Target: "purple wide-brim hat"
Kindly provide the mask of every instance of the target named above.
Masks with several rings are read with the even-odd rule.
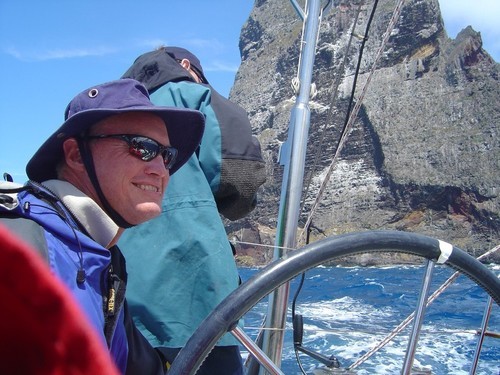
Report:
[[[131,79],[119,79],[90,88],[80,93],[67,106],[65,114],[65,123],[47,139],[29,161],[26,168],[27,175],[30,180],[40,182],[57,178],[56,167],[63,157],[63,142],[70,137],[79,137],[86,133],[89,128],[98,122],[108,117],[129,112],[145,112],[152,113],[162,118],[166,126],[171,145],[178,150],[177,161],[170,170],[171,175],[176,171],[186,162],[199,146],[204,130],[204,117],[202,113],[195,110],[172,107],[156,106],[150,100],[146,88],[138,81]]]

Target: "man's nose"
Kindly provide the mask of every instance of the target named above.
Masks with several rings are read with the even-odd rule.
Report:
[[[169,170],[166,169],[165,166],[163,158],[161,154],[158,154],[157,156],[148,162],[147,163],[146,173],[156,174],[163,177],[165,176],[169,176],[170,174]]]

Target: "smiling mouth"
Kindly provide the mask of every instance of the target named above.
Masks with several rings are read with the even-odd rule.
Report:
[[[160,192],[160,189],[157,187],[152,185],[134,184],[134,185],[140,189],[145,191]]]

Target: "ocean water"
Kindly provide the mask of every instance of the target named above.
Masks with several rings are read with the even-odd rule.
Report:
[[[401,267],[319,267],[307,272],[304,283],[296,303],[296,313],[303,315],[304,327],[303,346],[327,357],[334,356],[339,360],[342,368],[346,368],[377,344],[415,310],[425,268],[422,266],[405,266]],[[432,374],[469,374],[478,339],[476,332],[481,326],[488,295],[479,287],[462,274],[427,308],[413,365]],[[412,323],[395,338],[356,369],[356,374],[399,374],[402,368]],[[500,339],[485,336],[476,374],[500,375]],[[289,308],[281,368],[287,374],[301,374],[293,347],[291,312],[291,301],[300,282],[297,278],[292,281]],[[267,297],[245,315],[244,320],[245,331],[255,339],[260,324],[267,311]],[[439,266],[434,271],[431,293],[453,274],[453,270],[445,266]],[[301,364],[308,374],[319,374],[324,365],[300,353]],[[500,307],[494,303],[491,312],[488,330],[500,334]],[[243,280],[250,278],[258,269],[240,268],[240,274]],[[494,273],[500,274],[500,266],[493,266]]]

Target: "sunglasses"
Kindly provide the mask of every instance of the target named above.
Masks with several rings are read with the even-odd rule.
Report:
[[[178,151],[176,148],[168,146],[164,146],[152,139],[144,136],[136,135],[114,134],[108,135],[100,135],[86,136],[87,139],[101,139],[112,138],[119,139],[127,143],[129,147],[129,153],[134,156],[142,160],[147,162],[151,161],[160,154],[161,154],[166,169],[168,170],[172,168],[176,161]]]

